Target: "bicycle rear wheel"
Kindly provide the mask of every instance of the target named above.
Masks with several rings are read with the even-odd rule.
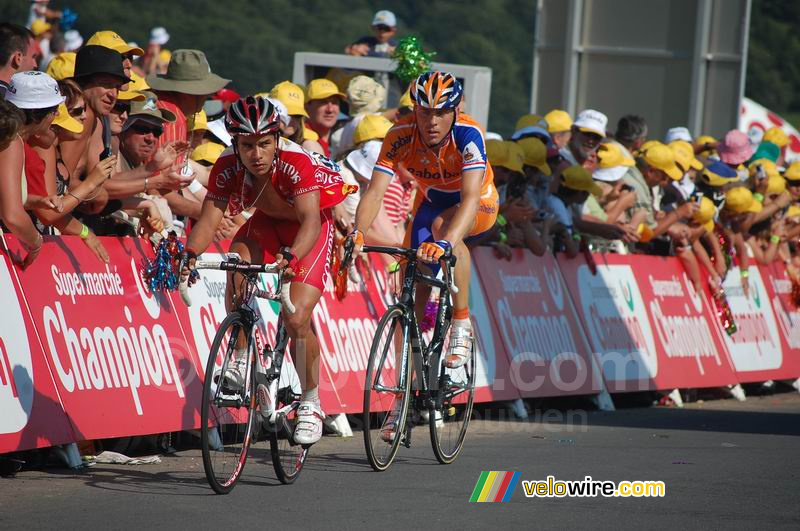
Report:
[[[251,440],[256,412],[255,379],[255,348],[250,339],[250,327],[240,312],[232,312],[221,323],[212,343],[206,368],[201,410],[201,442],[203,461],[206,477],[213,490],[219,494],[226,494],[232,490],[243,472]],[[232,389],[223,384],[222,376],[234,361],[237,337],[242,331],[248,338],[247,362],[242,389]],[[221,369],[217,370],[217,363],[221,364]]]
[[[408,324],[401,308],[393,305],[382,317],[376,330],[370,353],[365,382],[363,413],[363,424],[365,448],[370,465],[377,471],[384,471],[390,466],[397,453],[405,428],[411,391],[411,377],[409,373],[411,355],[410,348],[403,367],[391,366],[397,364],[395,354],[402,344]],[[394,424],[392,435],[391,424]]]
[[[440,370],[438,382],[438,389],[434,409],[430,410],[430,417],[429,422],[432,447],[437,460],[443,464],[449,464],[455,461],[463,446],[472,412],[474,396],[476,359],[475,344],[473,339],[472,351],[468,361],[462,367],[455,369],[448,369],[444,363],[444,355],[440,356]],[[447,353],[447,343],[442,351]]]

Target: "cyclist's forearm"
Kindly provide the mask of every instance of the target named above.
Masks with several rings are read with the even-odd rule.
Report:
[[[366,234],[372,225],[380,209],[383,202],[383,197],[392,178],[391,176],[383,172],[377,170],[373,172],[371,180],[367,189],[362,196],[356,212],[355,223],[355,228],[362,233]]]

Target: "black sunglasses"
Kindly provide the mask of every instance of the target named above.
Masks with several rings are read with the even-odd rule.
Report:
[[[149,126],[139,124],[135,124],[130,127],[135,133],[143,135],[151,134],[158,139],[163,133],[163,129],[159,128],[147,127]]]
[[[84,104],[83,106],[75,107],[69,110],[69,112],[70,116],[74,117],[78,117],[84,114],[86,108]]]
[[[131,105],[128,103],[117,102],[114,106],[113,108],[113,112],[117,114],[122,114],[127,112],[129,113],[131,109]]]

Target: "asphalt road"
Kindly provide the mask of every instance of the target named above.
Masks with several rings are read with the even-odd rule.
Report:
[[[0,479],[0,528],[171,528],[278,526],[285,529],[414,528],[464,529],[483,528],[572,528],[743,529],[798,528],[800,512],[800,394],[786,393],[765,397],[751,397],[744,403],[727,400],[690,404],[685,409],[661,408],[624,409],[612,413],[555,411],[529,422],[479,420],[472,423],[465,450],[455,464],[442,467],[433,457],[426,429],[416,429],[413,448],[402,449],[393,467],[385,473],[374,473],[366,463],[360,431],[351,439],[326,438],[315,446],[300,479],[292,487],[278,484],[267,455],[259,452],[248,461],[244,478],[229,496],[216,496],[206,484],[199,450],[186,450],[163,458],[161,464],[136,466],[98,465],[81,474],[57,469],[21,472],[14,478]],[[665,498],[526,498],[519,484],[508,504],[467,503],[482,470],[520,470],[522,479],[538,480],[552,474],[557,479],[576,480],[588,475],[597,480],[661,480],[667,485]]]

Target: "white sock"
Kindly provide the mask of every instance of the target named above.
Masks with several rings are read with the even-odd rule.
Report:
[[[318,386],[313,388],[309,389],[304,392],[301,398],[302,401],[311,401],[316,402],[318,405],[319,403]]]
[[[453,319],[452,324],[453,328],[457,327],[470,329],[472,328],[471,324],[471,320],[468,318],[466,319]]]

